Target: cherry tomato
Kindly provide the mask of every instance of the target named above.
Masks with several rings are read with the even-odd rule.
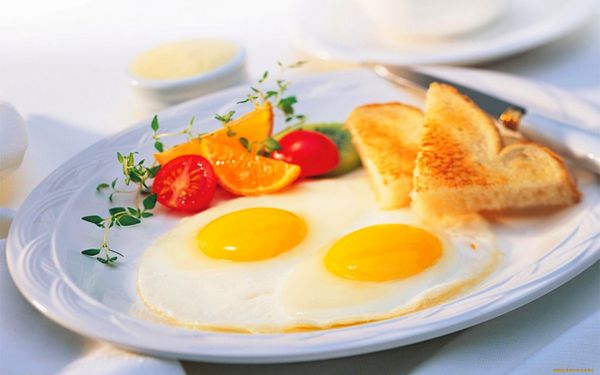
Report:
[[[330,171],[337,167],[339,160],[339,152],[335,144],[326,136],[315,131],[297,130],[289,133],[282,137],[279,141],[281,149],[272,153],[272,157],[279,160],[298,165],[302,168],[300,176],[304,177],[321,175]]]
[[[211,165],[208,160],[198,155],[184,155],[176,158],[165,164],[158,172],[153,182],[152,191],[157,194],[157,201],[163,205],[180,212],[191,213],[199,212],[207,207],[214,195],[217,183],[217,178]]]

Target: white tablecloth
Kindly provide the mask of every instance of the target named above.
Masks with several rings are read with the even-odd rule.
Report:
[[[285,24],[286,1],[220,1],[216,4],[181,0],[162,3],[151,1],[119,2],[65,1],[46,2],[31,0],[22,0],[4,5],[0,14],[0,99],[12,103],[26,118],[30,134],[30,147],[22,167],[12,176],[0,184],[0,207],[17,208],[30,190],[45,176],[68,158],[103,136],[124,128],[134,121],[146,118],[158,109],[138,100],[127,88],[125,68],[134,53],[160,41],[194,35],[218,34],[236,38],[248,46],[249,70],[255,76],[276,60],[293,60],[303,55],[292,49],[286,39]],[[515,311],[475,327],[423,343],[384,352],[344,359],[308,363],[266,366],[219,365],[198,363],[183,363],[189,374],[298,374],[311,373],[334,374],[358,373],[373,374],[456,374],[536,374],[552,373],[554,369],[600,369],[599,326],[600,289],[598,264],[561,288]],[[8,275],[3,259],[0,266],[0,374],[28,374],[81,373],[83,368],[92,368],[106,374],[132,373],[135,369],[144,373],[176,374],[180,369],[178,363],[128,355],[65,330],[46,319],[20,297]],[[591,22],[573,34],[550,45],[484,67],[547,82],[595,100],[600,97],[600,16],[596,14]],[[337,64],[313,62],[310,71],[337,68]]]

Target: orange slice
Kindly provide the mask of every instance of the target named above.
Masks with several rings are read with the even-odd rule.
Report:
[[[226,190],[237,195],[257,195],[270,193],[278,191],[292,184],[300,174],[300,167],[296,165],[250,153],[246,150],[232,147],[220,142],[205,138],[201,143],[202,155],[210,161],[219,180],[220,185]]]
[[[271,135],[273,124],[273,113],[271,104],[267,102],[262,105],[257,107],[252,111],[229,123],[224,127],[213,132],[206,134],[201,138],[211,138],[229,146],[243,150],[243,146],[239,143],[239,138],[243,137],[251,142],[264,140]],[[184,143],[180,144],[170,148],[162,152],[153,154],[159,164],[163,165],[177,157],[190,154],[201,155],[200,144],[200,139],[194,139]]]
[[[228,123],[222,128],[208,134],[203,137],[209,137],[222,143],[235,148],[244,149],[238,140],[241,136],[251,142],[256,141],[262,141],[271,135],[273,124],[273,112],[270,102],[265,103],[239,118]],[[233,132],[233,136],[228,136],[228,129]]]
[[[154,154],[155,159],[160,165],[164,165],[170,161],[180,156],[187,155],[200,155],[200,146],[201,140],[198,138],[189,141],[185,143],[180,144],[170,148],[165,151],[158,153]]]

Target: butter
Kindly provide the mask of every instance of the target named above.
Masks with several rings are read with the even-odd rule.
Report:
[[[234,43],[226,40],[202,38],[186,40],[168,43],[147,51],[136,57],[130,67],[131,74],[138,78],[153,80],[170,80],[187,78],[214,70],[226,64],[239,52],[239,47]]]

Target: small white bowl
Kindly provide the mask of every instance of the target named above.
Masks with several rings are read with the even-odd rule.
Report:
[[[191,77],[179,79],[165,80],[153,80],[136,77],[132,72],[128,71],[131,86],[135,92],[146,99],[153,101],[162,103],[173,104],[191,99],[232,86],[242,83],[247,79],[246,66],[246,53],[244,48],[240,45],[236,44],[238,48],[237,52],[229,61],[217,68]]]

